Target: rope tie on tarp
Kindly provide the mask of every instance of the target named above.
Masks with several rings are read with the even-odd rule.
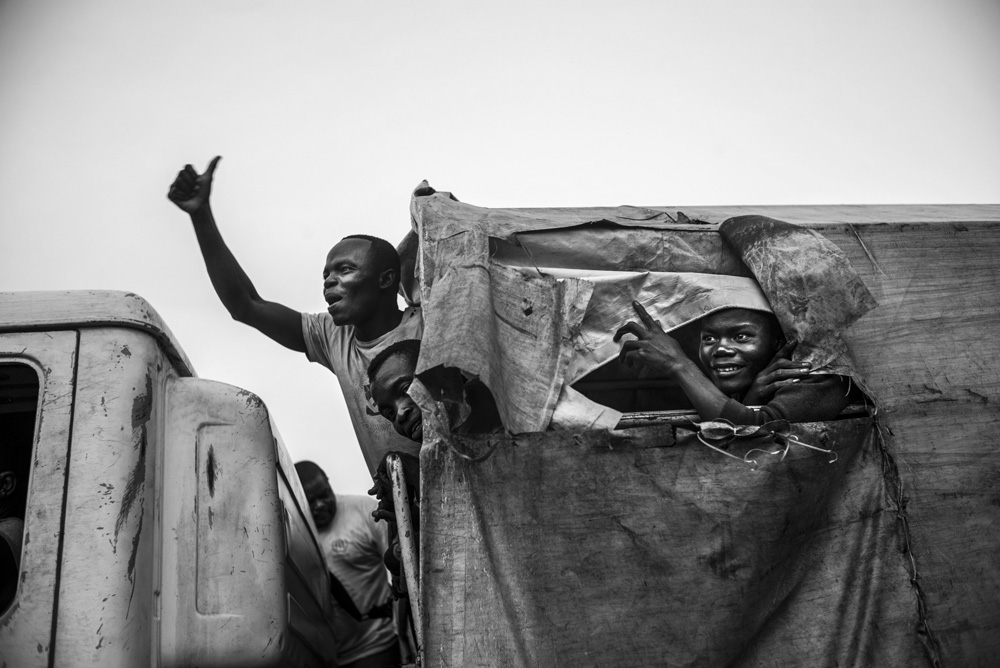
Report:
[[[932,666],[936,668],[941,668],[940,645],[928,623],[928,614],[926,598],[920,582],[916,559],[913,553],[906,506],[907,500],[904,494],[903,480],[894,457],[889,450],[876,407],[873,417],[874,440],[882,460],[883,475],[887,486],[888,495],[893,504],[903,543],[903,550],[908,559],[910,582],[917,600],[918,623],[917,633],[927,653]]]
[[[802,441],[792,434],[788,420],[778,420],[759,425],[736,425],[722,418],[698,423],[691,421],[690,425],[678,425],[679,428],[692,430],[700,442],[714,451],[747,464],[755,471],[760,465],[754,454],[777,456],[779,461],[783,461],[793,445],[802,447],[829,455],[829,463],[835,463],[839,456],[831,449],[826,449]],[[751,448],[741,457],[726,451],[731,442],[748,442],[766,438],[778,447],[773,450],[757,447]]]

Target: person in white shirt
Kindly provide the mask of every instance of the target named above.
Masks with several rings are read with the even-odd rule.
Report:
[[[367,612],[385,605],[393,599],[382,559],[389,545],[385,523],[376,524],[372,514],[377,503],[371,497],[356,495],[335,495],[324,471],[312,461],[300,461],[295,466],[307,498],[328,568],[347,592],[357,610],[364,614],[361,620],[355,620],[342,608],[336,608],[334,624],[337,633],[338,661],[341,668],[387,668],[400,666],[399,642],[391,617],[369,618]]]

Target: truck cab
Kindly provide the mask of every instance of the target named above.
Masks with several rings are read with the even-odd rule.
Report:
[[[329,577],[304,495],[291,460],[265,404],[256,395],[236,387],[196,377],[189,360],[156,311],[144,299],[132,293],[105,291],[0,293],[0,449],[18,484],[4,507],[5,515],[23,520],[21,542],[8,538],[11,553],[19,550],[13,594],[0,611],[0,665],[27,668],[47,666],[336,666]]]

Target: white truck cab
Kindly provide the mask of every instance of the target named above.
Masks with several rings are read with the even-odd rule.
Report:
[[[197,378],[186,356],[154,309],[136,294],[107,291],[0,293],[0,446],[19,483],[8,513],[24,519],[15,595],[0,612],[0,667],[88,666],[335,666],[329,580],[307,504],[291,461],[265,405],[256,395],[229,385]]]

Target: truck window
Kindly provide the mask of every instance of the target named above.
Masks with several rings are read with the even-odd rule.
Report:
[[[39,390],[39,379],[34,369],[26,364],[6,363],[0,365],[0,613],[7,609],[15,597],[19,575],[29,469],[34,439]]]

